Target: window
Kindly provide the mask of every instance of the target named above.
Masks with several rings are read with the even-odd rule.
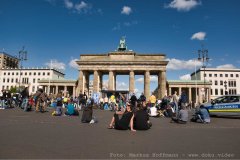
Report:
[[[221,95],[225,95],[222,93],[224,93],[222,88],[221,90],[220,88]]]
[[[14,72],[12,72],[12,75],[14,75]]]
[[[18,83],[18,78],[16,78],[15,82]]]
[[[239,77],[239,74],[236,74],[236,77]]]
[[[50,73],[50,72],[48,72],[47,74],[49,77]]]
[[[215,81],[215,85],[218,85],[218,81]]]
[[[225,77],[228,77],[228,74],[225,74]]]
[[[236,87],[236,81],[235,80],[231,80],[228,82],[228,86],[231,87]]]
[[[32,92],[35,92],[35,86],[32,87]]]
[[[3,83],[5,83],[5,78],[3,78]]]
[[[36,75],[36,72],[34,72],[34,75]]]
[[[204,74],[204,77],[207,77],[207,74]]]
[[[214,77],[217,77],[217,74],[214,74]]]
[[[212,77],[212,74],[209,74],[209,77]]]
[[[18,75],[18,72],[15,74]]]
[[[29,76],[31,76],[31,72],[29,72]]]
[[[35,77],[33,80],[33,83],[35,83]]]
[[[8,75],[10,75],[10,72],[8,72]]]
[[[230,74],[230,77],[233,77],[233,74]]]
[[[23,75],[22,71],[20,74],[21,75]]]
[[[6,75],[6,72],[4,72],[4,75]]]
[[[218,95],[218,89],[215,89],[215,95]]]
[[[15,82],[14,81],[13,77],[11,80],[11,83]]]
[[[26,77],[27,76],[27,72],[25,72]]]
[[[220,77],[223,77],[223,74],[220,74]]]
[[[9,83],[9,77],[7,80],[7,83]]]
[[[223,81],[221,79],[220,84],[221,85],[223,85]]]
[[[45,76],[45,72],[43,72],[43,76]]]
[[[38,73],[39,77],[41,74],[39,71]]]

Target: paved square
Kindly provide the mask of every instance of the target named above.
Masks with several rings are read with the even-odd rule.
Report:
[[[6,110],[0,110],[0,158],[5,159],[9,158],[14,159],[18,158],[23,159],[34,159],[38,158],[45,159],[128,159],[136,158],[149,159],[159,158],[164,159],[195,159],[199,158],[212,159],[240,159],[240,155],[239,151],[240,145],[240,119],[218,118],[212,118],[212,124],[198,124],[190,122],[185,125],[181,125],[170,123],[170,119],[166,118],[150,118],[154,126],[148,131],[138,131],[134,133],[130,131],[121,131],[106,129],[113,114],[113,112],[108,111],[94,110],[94,114],[100,121],[96,124],[81,124],[81,113],[79,117],[52,117],[49,112],[45,113],[25,112],[19,109],[8,109]]]

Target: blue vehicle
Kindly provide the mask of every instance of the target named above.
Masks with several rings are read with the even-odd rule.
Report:
[[[216,98],[210,102],[212,103],[207,103],[201,104],[205,107],[206,107],[211,117],[212,116],[239,116],[240,118],[240,95],[227,95]]]

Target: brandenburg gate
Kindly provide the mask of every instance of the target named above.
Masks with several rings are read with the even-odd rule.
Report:
[[[77,90],[77,94],[85,92],[88,92],[89,88],[89,78],[90,74],[93,74],[93,93],[100,93],[102,89],[103,75],[109,74],[108,86],[108,90],[116,90],[116,75],[129,75],[129,92],[133,93],[135,89],[135,75],[144,75],[144,93],[147,98],[150,96],[150,75],[158,75],[158,93],[157,97],[162,98],[166,93],[166,67],[168,63],[165,58],[165,54],[138,54],[131,50],[127,50],[124,38],[121,38],[119,46],[116,51],[105,54],[80,54],[80,60],[76,61],[79,66],[79,74]]]

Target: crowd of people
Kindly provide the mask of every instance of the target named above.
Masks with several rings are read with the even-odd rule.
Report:
[[[94,101],[93,97],[88,97],[85,92],[80,94],[78,97],[64,97],[61,92],[56,95],[48,95],[44,92],[42,88],[38,89],[35,94],[29,95],[28,88],[27,86],[19,93],[11,95],[8,90],[4,90],[0,92],[0,109],[2,109],[18,107],[22,109],[26,112],[30,111],[35,109],[35,112],[40,112],[42,113],[47,112],[47,107],[54,107],[54,111],[50,114],[53,116],[79,116],[79,112],[82,111],[83,113],[81,119],[81,123],[97,123],[97,119],[93,115],[93,108],[94,106],[100,109],[105,110],[109,110],[114,112],[113,116],[108,127],[109,129],[126,130],[130,129],[131,131],[142,130],[147,130],[151,128],[152,124],[150,121],[149,117],[167,117],[172,118],[170,122],[174,122],[182,124],[186,124],[189,119],[189,108],[190,110],[188,99],[186,94],[183,90],[182,95],[178,96],[176,90],[172,96],[165,96],[161,99],[157,99],[153,93],[149,98],[146,98],[143,92],[138,99],[134,93],[128,98],[121,94],[115,95],[114,93],[109,96],[105,96],[104,98],[100,98],[98,102]],[[191,119],[192,122],[206,123],[210,123],[210,117],[207,110],[201,106],[196,108],[196,112]]]

